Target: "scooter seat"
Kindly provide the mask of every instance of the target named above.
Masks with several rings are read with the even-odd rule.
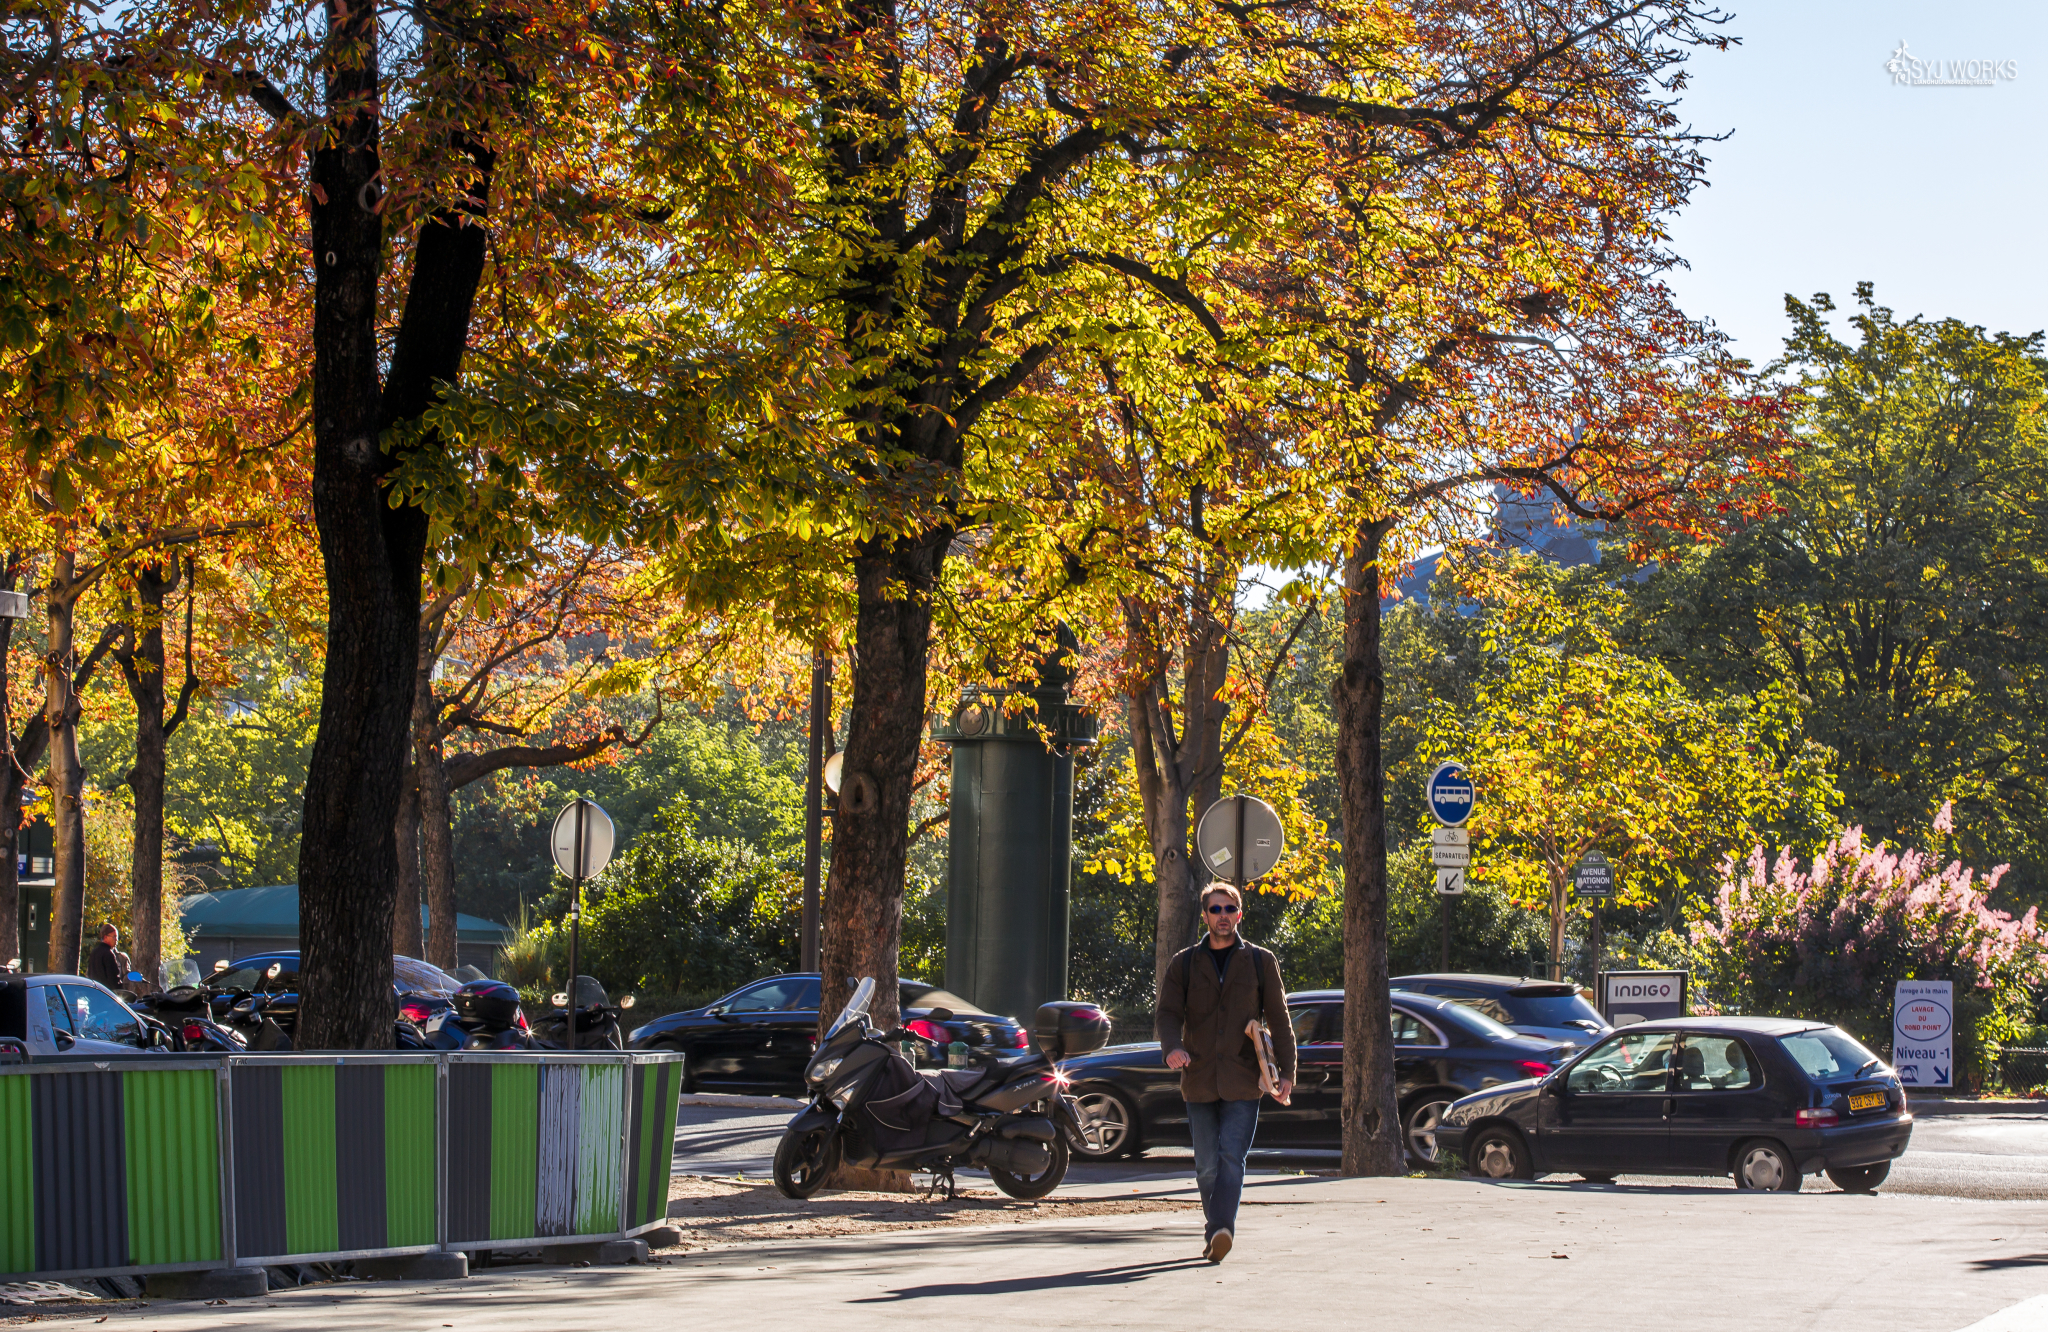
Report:
[[[976,1091],[987,1079],[982,1071],[973,1069],[961,1070],[946,1069],[942,1070],[920,1070],[921,1076],[933,1079],[960,1101],[970,1100]]]

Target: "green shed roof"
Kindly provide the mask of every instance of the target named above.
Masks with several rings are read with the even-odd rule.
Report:
[[[181,899],[179,910],[185,931],[196,938],[279,937],[299,934],[298,886],[292,883],[191,895]],[[505,926],[463,913],[457,913],[457,942],[503,944],[510,940],[514,931]],[[427,907],[421,905],[422,929],[426,927]]]

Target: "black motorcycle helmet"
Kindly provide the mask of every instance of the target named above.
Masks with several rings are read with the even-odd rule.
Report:
[[[469,983],[456,990],[452,998],[454,1010],[462,1017],[500,1026],[510,1026],[516,1023],[520,1007],[520,995],[514,987],[502,981],[486,979]]]

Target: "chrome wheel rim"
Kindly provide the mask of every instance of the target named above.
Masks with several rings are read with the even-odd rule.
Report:
[[[1439,1151],[1436,1134],[1444,1112],[1451,1102],[1445,1101],[1434,1101],[1419,1106],[1411,1113],[1407,1136],[1410,1154],[1420,1161],[1433,1164],[1438,1158]]]
[[[1114,1095],[1104,1092],[1091,1092],[1076,1098],[1076,1106],[1088,1152],[1092,1155],[1109,1155],[1122,1150],[1130,1139],[1131,1125],[1124,1103]]]
[[[1741,1165],[1743,1179],[1750,1187],[1761,1190],[1777,1190],[1782,1187],[1786,1176],[1783,1162],[1775,1150],[1767,1147],[1755,1147],[1745,1153]]]
[[[1512,1149],[1506,1141],[1496,1136],[1481,1141],[1475,1161],[1475,1168],[1480,1174],[1493,1179],[1510,1179],[1514,1172],[1514,1162]]]

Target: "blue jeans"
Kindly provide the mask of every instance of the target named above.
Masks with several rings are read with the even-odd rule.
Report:
[[[1259,1108],[1258,1100],[1186,1102],[1196,1168],[1196,1177],[1205,1212],[1205,1240],[1223,1229],[1233,1231],[1242,1192],[1246,1159],[1256,1131]]]

